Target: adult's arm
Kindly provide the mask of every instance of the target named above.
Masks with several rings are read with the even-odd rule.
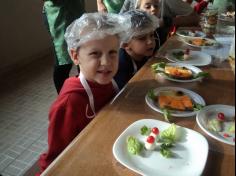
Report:
[[[180,26],[194,26],[198,25],[199,21],[199,16],[189,4],[184,2],[181,0],[162,0],[161,5],[161,17],[164,18],[169,17],[167,18],[172,18],[173,22],[173,25]]]
[[[130,10],[134,10],[136,6],[136,1],[138,0],[125,0],[123,5],[120,11],[120,15],[122,13],[124,13]]]
[[[107,9],[103,2],[103,0],[97,0],[97,8],[98,12],[107,12]]]
[[[198,26],[199,24],[200,17],[199,16],[194,10],[192,13],[188,15],[178,16],[174,17],[173,20],[173,25],[175,25],[177,27],[194,26]]]

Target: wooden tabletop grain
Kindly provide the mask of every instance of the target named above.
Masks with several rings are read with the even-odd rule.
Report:
[[[112,151],[113,144],[117,138],[129,125],[138,120],[152,118],[164,121],[163,116],[149,108],[145,101],[145,96],[150,89],[166,86],[172,86],[185,88],[194,91],[203,97],[207,105],[218,104],[235,105],[235,78],[227,60],[216,67],[212,65],[201,67],[201,69],[210,73],[209,77],[200,82],[184,83],[178,83],[165,80],[157,77],[150,69],[151,64],[161,61],[168,61],[164,57],[168,49],[183,48],[188,47],[176,36],[172,36],[165,44],[158,53],[155,58],[150,59],[130,81],[115,100],[101,110],[93,121],[83,130],[63,152],[48,168],[42,175],[49,176],[76,176],[80,175],[87,176],[133,176],[138,174],[128,169],[119,163],[114,157]],[[207,138],[209,145],[209,152],[207,162],[203,174],[211,176],[224,175],[231,176],[235,175],[235,147],[231,146],[218,141],[210,137],[201,130],[197,125],[195,117],[181,118],[176,117],[171,120],[178,125],[192,129],[202,134]],[[195,47],[190,49],[197,50]]]

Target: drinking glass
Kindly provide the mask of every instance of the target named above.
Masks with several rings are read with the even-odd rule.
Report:
[[[204,33],[208,36],[210,36],[216,33],[216,30],[218,18],[218,9],[213,7],[209,7],[211,8],[208,8],[204,14],[203,19],[201,26]]]

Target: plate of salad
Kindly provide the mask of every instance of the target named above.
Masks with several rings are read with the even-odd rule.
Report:
[[[202,80],[202,78],[207,77],[209,74],[206,72],[204,72],[200,69],[194,66],[188,64],[176,63],[172,63],[158,62],[160,63],[156,63],[151,66],[153,71],[168,80],[178,82],[182,82],[182,83],[198,81]]]
[[[188,37],[190,38],[185,38],[184,37],[183,42],[186,44],[190,46],[199,48],[210,47],[216,47],[218,45],[217,41],[212,39],[199,37]]]
[[[211,56],[209,54],[199,51],[195,51],[187,49],[172,49],[174,50],[169,50],[166,55],[166,57],[169,61],[174,62],[185,64],[187,64],[197,66],[205,66],[210,64],[212,60]]]
[[[145,97],[145,98],[147,105],[155,111],[159,112],[165,115],[169,113],[169,116],[182,117],[190,117],[196,115],[199,110],[206,105],[204,100],[201,96],[194,92],[190,90],[178,87],[160,87],[155,89],[149,90],[149,91]]]
[[[163,175],[168,176],[181,176],[186,175],[190,176],[201,175],[204,169],[207,160],[208,152],[208,143],[204,136],[193,130],[153,119],[143,119],[135,122],[122,132],[113,145],[113,154],[117,161],[126,167],[139,174],[149,176]]]
[[[235,11],[227,11],[229,12],[221,13],[218,17],[218,19],[222,21],[233,22],[235,22]]]
[[[213,138],[224,143],[231,145],[235,145],[235,108],[234,106],[224,105],[211,105],[205,107],[197,114],[197,118],[196,119],[199,126],[204,132]]]
[[[181,37],[205,37],[206,36],[204,32],[197,30],[190,30],[180,29],[176,31],[176,34]]]

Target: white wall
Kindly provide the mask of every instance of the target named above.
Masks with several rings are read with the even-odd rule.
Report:
[[[6,1],[2,1],[0,8],[0,17],[1,21],[0,30],[0,74],[6,72],[19,66],[25,64],[46,54],[50,51],[51,43],[50,38],[45,27],[43,23],[42,16],[42,12],[43,0],[23,0],[25,1],[17,0],[8,0]],[[96,11],[96,0],[86,0],[86,6],[88,12]]]

